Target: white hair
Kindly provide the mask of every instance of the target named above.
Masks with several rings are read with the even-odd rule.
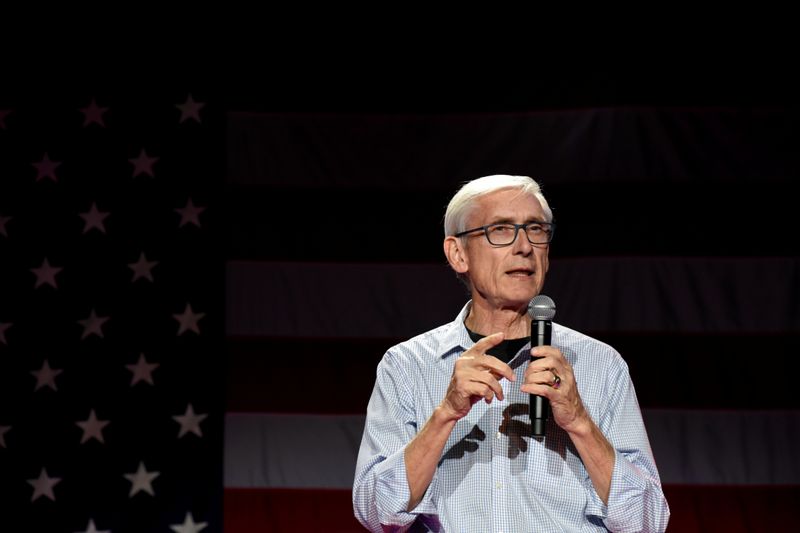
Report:
[[[497,191],[507,189],[519,189],[521,193],[533,195],[540,204],[544,213],[546,222],[552,222],[553,216],[548,203],[541,191],[539,184],[534,180],[527,176],[499,175],[490,175],[466,182],[453,197],[447,207],[444,219],[444,226],[445,236],[450,236],[466,230],[467,219],[472,211],[478,198]]]

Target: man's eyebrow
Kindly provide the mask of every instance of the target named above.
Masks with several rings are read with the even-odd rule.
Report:
[[[508,223],[514,223],[513,219],[508,217],[499,216],[491,219],[490,220],[489,224]]]

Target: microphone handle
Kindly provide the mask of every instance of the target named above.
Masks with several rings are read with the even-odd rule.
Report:
[[[544,397],[538,395],[530,394],[530,400],[529,415],[530,417],[533,437],[544,437],[546,432],[546,423],[549,416],[550,408],[549,401]],[[531,347],[550,345],[551,343],[552,322],[548,320],[533,319],[531,325]],[[531,356],[531,361],[538,358]]]

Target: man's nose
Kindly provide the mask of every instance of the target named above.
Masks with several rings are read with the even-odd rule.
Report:
[[[518,228],[517,231],[516,237],[512,245],[513,247],[513,253],[527,256],[532,253],[533,249],[533,245],[529,241],[526,234],[524,228]]]

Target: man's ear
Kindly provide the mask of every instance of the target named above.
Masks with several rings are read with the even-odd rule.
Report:
[[[468,270],[468,262],[466,254],[461,241],[457,237],[449,236],[445,238],[443,245],[444,247],[444,252],[451,267],[456,272],[460,274],[465,274]]]

